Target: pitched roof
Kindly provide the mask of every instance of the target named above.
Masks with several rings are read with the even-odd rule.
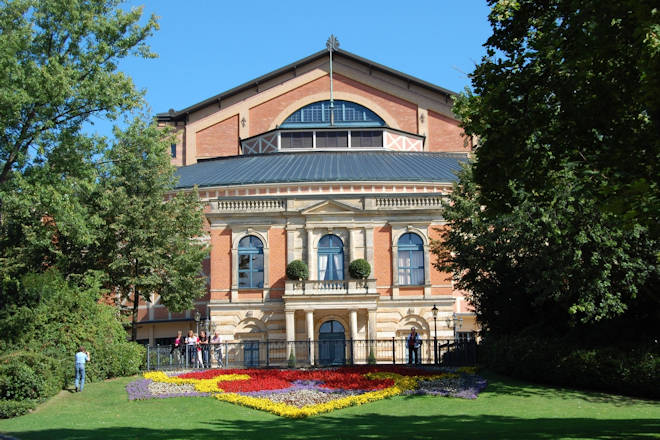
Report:
[[[184,118],[188,114],[201,109],[209,105],[218,103],[227,98],[263,84],[276,77],[287,72],[296,70],[297,68],[309,63],[328,56],[328,50],[323,50],[247,82],[229,90],[178,111],[172,110],[162,113],[157,113],[156,118],[160,121],[165,121],[178,120]],[[338,49],[333,52],[335,56],[340,55],[366,66],[371,70],[380,71],[400,78],[408,82],[443,95],[449,98],[458,94],[457,93],[396,70],[341,49]]]
[[[331,152],[300,152],[234,156],[202,161],[195,164],[178,168],[176,173],[180,180],[175,189],[191,188],[196,185],[202,187],[255,184],[317,182],[360,181],[384,182],[388,181],[407,182],[429,182],[448,183],[456,180],[456,174],[467,159],[466,154],[454,153],[403,152],[386,151]]]

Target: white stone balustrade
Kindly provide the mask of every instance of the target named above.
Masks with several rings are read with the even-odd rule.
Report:
[[[356,295],[377,294],[376,285],[376,279],[367,279],[363,280],[309,280],[297,281],[287,280],[285,283],[285,295]]]
[[[217,200],[212,203],[212,207],[213,211],[226,213],[231,212],[271,212],[286,211],[286,199],[258,199],[237,199]]]
[[[442,207],[443,196],[424,197],[420,196],[421,197],[380,197],[375,199],[377,209],[399,208],[414,209],[436,209]]]

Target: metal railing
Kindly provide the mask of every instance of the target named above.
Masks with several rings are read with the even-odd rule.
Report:
[[[425,339],[417,350],[411,351],[407,346],[405,339],[397,338],[372,340],[354,340],[350,339],[293,341],[278,340],[227,342],[220,344],[207,346],[198,351],[196,347],[172,350],[170,345],[147,346],[145,369],[150,370],[209,368],[250,368],[273,367],[303,367],[366,364],[405,364],[413,362],[421,364],[435,364],[443,366],[466,366],[475,365],[477,361],[476,342],[450,339]]]

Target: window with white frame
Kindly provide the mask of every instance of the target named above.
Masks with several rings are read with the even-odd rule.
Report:
[[[318,245],[318,256],[319,280],[344,280],[344,265],[343,242],[338,236],[329,233],[321,238]]]
[[[399,238],[398,245],[398,260],[399,286],[414,285],[424,285],[424,250],[423,241],[420,236],[414,233],[405,233]]]
[[[263,243],[257,236],[248,235],[240,240],[238,246],[238,288],[263,288],[264,282],[264,260]]]

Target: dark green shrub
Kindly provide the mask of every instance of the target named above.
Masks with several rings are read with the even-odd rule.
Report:
[[[126,342],[126,333],[118,318],[117,309],[112,306],[100,303],[100,290],[95,286],[83,288],[68,284],[58,272],[50,271],[43,274],[34,274],[26,276],[22,281],[20,288],[31,293],[25,295],[39,298],[39,304],[31,308],[21,308],[0,323],[0,334],[6,335],[6,349],[23,349],[28,346],[47,354],[58,365],[63,366],[65,379],[69,384],[74,380],[74,356],[79,346],[83,346],[90,352],[91,360],[86,369],[87,381],[96,381],[118,376],[136,374],[144,358],[143,349],[136,344]],[[15,328],[20,328],[19,332],[12,331]]]
[[[296,366],[296,358],[294,353],[292,349],[288,360],[288,367],[291,368],[295,368]]]
[[[489,337],[479,345],[479,360],[493,370],[507,375],[547,384],[605,391],[629,395],[656,398],[660,397],[660,383],[658,379],[660,372],[660,354],[657,347],[578,347],[575,342],[558,339],[544,339],[528,336]]]
[[[14,400],[0,400],[0,418],[9,418],[19,416],[27,413],[32,410],[36,407],[36,402],[33,400],[24,400],[20,401]]]
[[[286,270],[286,274],[289,280],[307,280],[309,277],[309,270],[307,264],[301,260],[293,260],[287,265]]]
[[[0,399],[23,400],[27,399],[40,400],[53,396],[63,388],[64,382],[64,373],[61,361],[44,354],[25,351],[17,351],[0,356]]]
[[[349,272],[351,276],[355,279],[367,279],[371,272],[371,268],[369,263],[364,259],[356,259],[350,263],[349,268]]]
[[[367,361],[369,365],[374,365],[377,363],[376,360],[373,349],[373,347],[371,347],[369,352],[368,359]]]

